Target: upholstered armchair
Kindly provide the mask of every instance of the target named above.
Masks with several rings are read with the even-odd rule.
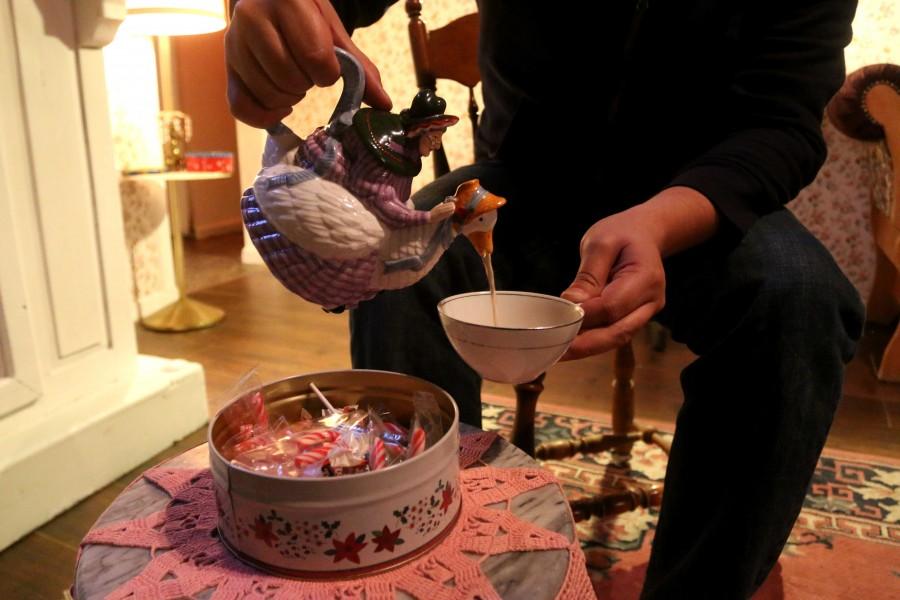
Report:
[[[861,68],[849,75],[841,89],[828,105],[823,130],[829,152],[826,162],[816,179],[789,206],[798,217],[824,244],[867,303],[869,321],[890,324],[900,315],[900,173],[900,65],[880,64]],[[876,372],[881,380],[900,381],[900,328],[888,343]]]

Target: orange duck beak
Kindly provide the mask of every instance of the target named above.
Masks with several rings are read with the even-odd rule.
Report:
[[[490,231],[477,231],[466,234],[467,237],[473,245],[480,256],[483,257],[492,254],[493,250],[492,234],[492,230]]]
[[[505,199],[489,192],[482,187],[477,179],[462,183],[458,186],[455,196],[456,213],[454,219],[475,248],[479,255],[483,257],[493,252],[492,232],[497,218],[496,210],[506,203]],[[474,221],[484,221],[484,225],[474,229],[466,226],[474,225]]]

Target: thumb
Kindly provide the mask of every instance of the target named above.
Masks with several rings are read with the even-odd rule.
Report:
[[[583,246],[580,267],[572,283],[561,295],[561,297],[575,303],[582,303],[591,298],[599,296],[606,285],[616,254],[609,246],[600,249],[587,244]]]
[[[388,110],[392,109],[392,101],[382,84],[379,70],[371,60],[348,38],[338,41],[337,45],[348,51],[355,56],[362,66],[365,76],[365,84],[364,101],[370,106],[377,109]]]
[[[379,70],[366,56],[365,61],[365,68],[367,80],[365,95],[366,103],[375,108],[379,108],[383,110],[390,110],[393,105],[390,97],[383,86]]]

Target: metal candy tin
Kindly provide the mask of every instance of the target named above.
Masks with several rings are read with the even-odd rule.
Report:
[[[255,566],[283,575],[306,578],[358,576],[389,568],[412,559],[440,541],[457,519],[461,504],[458,477],[459,419],[457,407],[448,393],[433,384],[411,376],[383,371],[347,370],[300,375],[263,385],[262,392],[271,418],[283,416],[290,422],[299,419],[302,408],[317,416],[323,407],[308,385],[313,382],[335,406],[381,404],[402,422],[412,419],[414,392],[427,392],[435,398],[442,413],[443,436],[420,455],[384,470],[327,478],[287,478],[254,472],[227,461],[219,449],[236,432],[241,420],[235,417],[241,397],[235,398],[212,418],[208,432],[210,461],[219,513],[219,532],[223,541],[236,555]]]

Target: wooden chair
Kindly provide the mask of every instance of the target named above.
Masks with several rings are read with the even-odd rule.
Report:
[[[668,454],[669,444],[653,428],[640,428],[634,421],[634,355],[633,346],[629,343],[615,351],[612,414],[613,434],[555,441],[535,448],[534,435],[534,421],[537,402],[543,388],[544,373],[529,383],[515,385],[516,411],[512,435],[512,443],[530,455],[540,459],[562,459],[578,453],[593,453],[610,450],[615,464],[623,465],[628,462],[633,444],[638,441],[657,444]],[[475,99],[474,88],[480,80],[477,59],[479,17],[477,13],[468,14],[436,29],[429,30],[421,19],[422,0],[407,0],[405,7],[410,20],[408,26],[413,60],[418,87],[437,90],[437,79],[453,80],[469,88],[469,113],[474,141],[477,133],[479,108]],[[658,506],[661,498],[662,486],[655,486],[649,489],[635,487],[570,502],[577,520],[620,513],[640,507]],[[450,171],[445,152],[442,148],[433,154],[435,178]]]
[[[871,200],[872,231],[877,251],[873,288],[868,300],[867,320],[890,325],[900,316],[900,66],[891,64],[878,64],[864,67],[850,74],[842,87],[828,105],[827,114],[832,123],[839,131],[852,138],[869,142],[870,156],[865,157],[875,174]],[[898,325],[883,354],[876,373],[880,380],[900,382],[900,325]]]

